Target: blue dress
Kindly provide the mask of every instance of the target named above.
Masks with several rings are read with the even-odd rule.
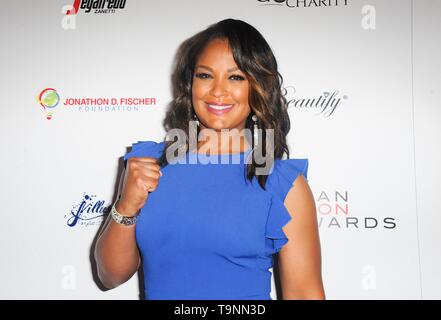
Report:
[[[282,228],[292,218],[284,205],[284,200],[293,183],[299,174],[303,174],[307,180],[308,159],[276,159],[264,190],[259,185],[255,176],[251,182],[244,177],[246,159],[252,149],[241,153],[206,156],[192,152],[186,154],[184,163],[169,164],[161,169],[162,173],[156,190],[150,193],[145,205],[141,210],[136,227],[136,237],[143,263],[145,295],[146,299],[163,300],[213,300],[271,300],[271,273],[269,269],[273,264],[273,254],[277,253],[288,240]],[[140,141],[132,145],[132,150],[124,156],[124,160],[134,157],[150,157],[159,158],[164,148],[164,142]]]

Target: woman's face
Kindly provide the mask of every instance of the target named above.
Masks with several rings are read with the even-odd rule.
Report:
[[[235,129],[242,130],[245,126],[246,120],[250,112],[250,107],[248,102],[249,84],[245,74],[240,70],[234,60],[231,50],[228,46],[227,40],[216,39],[210,42],[200,54],[195,66],[192,88],[192,99],[194,110],[200,122],[201,129],[210,128],[219,131],[222,129]]]

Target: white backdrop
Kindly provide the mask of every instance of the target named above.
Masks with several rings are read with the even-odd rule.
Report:
[[[0,85],[3,100],[0,109],[2,164],[0,171],[1,182],[2,220],[0,224],[0,299],[139,299],[138,277],[111,291],[103,292],[94,281],[90,257],[91,244],[97,232],[103,209],[114,201],[118,169],[128,146],[139,140],[161,140],[164,134],[161,123],[171,98],[170,83],[171,64],[177,48],[182,41],[216,21],[229,17],[245,20],[254,26],[265,36],[275,53],[288,92],[292,130],[289,135],[291,158],[309,158],[308,178],[316,200],[322,247],[324,285],[328,299],[441,299],[441,261],[439,245],[441,241],[441,200],[440,104],[441,45],[439,36],[441,4],[439,0],[325,1],[329,6],[316,6],[313,1],[208,0],[204,1],[126,1],[124,8],[97,12],[80,9],[76,15],[64,15],[74,1],[0,1]],[[118,107],[93,106],[93,102],[82,99],[116,99],[123,104]],[[131,106],[123,98],[150,98],[151,104]],[[53,110],[52,120],[45,119],[47,110]],[[73,105],[63,105],[71,99],[81,99]],[[50,108],[56,99],[58,93],[59,105]],[[272,297],[277,297],[273,286]]]

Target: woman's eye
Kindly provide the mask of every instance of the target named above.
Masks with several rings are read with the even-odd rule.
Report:
[[[197,72],[196,77],[203,79],[205,79],[209,77],[211,75],[209,75],[205,73],[198,73]]]
[[[235,80],[239,80],[240,81],[245,80],[245,78],[239,75],[232,75],[231,78],[235,78]]]

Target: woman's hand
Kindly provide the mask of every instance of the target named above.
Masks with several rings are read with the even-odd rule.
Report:
[[[156,190],[160,177],[162,174],[155,158],[147,157],[134,157],[129,159],[128,158],[121,195],[121,196],[116,205],[116,210],[123,215],[131,217],[136,215],[140,209],[144,206],[148,197],[148,193]]]

